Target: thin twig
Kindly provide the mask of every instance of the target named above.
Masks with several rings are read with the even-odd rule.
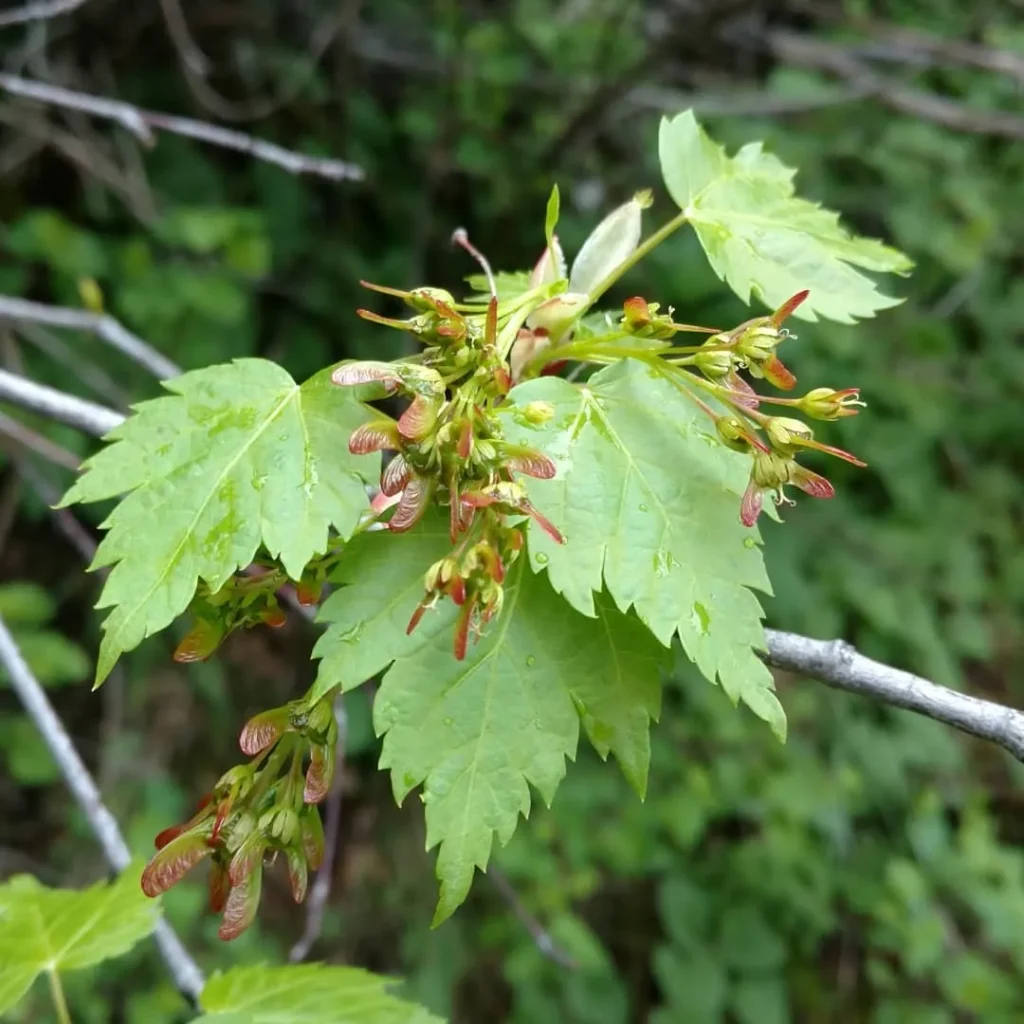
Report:
[[[870,697],[882,703],[915,712],[1001,746],[1019,760],[1024,762],[1024,712],[955,691],[904,671],[873,660],[857,652],[853,646],[841,640],[824,641],[789,633],[768,630],[767,635],[768,651],[765,659],[769,665],[802,674],[837,689]]]
[[[14,10],[0,13],[0,27],[48,19],[71,12],[84,4],[88,0],[38,0],[38,2],[29,3]]]
[[[289,958],[290,963],[299,963],[306,958],[322,931],[324,914],[331,890],[340,834],[343,786],[343,761],[347,736],[348,720],[344,702],[344,695],[339,693],[334,700],[334,715],[338,727],[336,768],[326,803],[324,826],[324,853],[322,862],[307,898],[305,927],[301,936],[290,951]]]
[[[28,667],[13,637],[0,616],[0,660],[19,699],[44,739],[61,771],[68,786],[87,819],[111,867],[116,871],[121,872],[131,863],[132,857],[116,820],[104,803],[93,779],[41,686]],[[202,972],[168,922],[162,918],[156,925],[154,937],[162,957],[177,987],[192,1003],[196,1003],[205,983]]]
[[[29,459],[18,459],[16,462],[18,473],[49,509],[59,530],[78,552],[86,564],[90,565],[94,560],[98,546],[96,541],[87,528],[67,509],[54,507],[60,501],[61,493]],[[96,571],[102,575],[108,571],[107,567],[102,567]]]
[[[161,130],[243,153],[280,167],[293,174],[310,174],[334,180],[363,180],[364,171],[354,164],[336,159],[307,156],[244,133],[188,118],[143,109],[122,101],[91,95],[0,72],[0,88],[13,95],[48,104],[75,110],[117,122],[146,145],[151,146],[156,143],[151,129]]]
[[[206,79],[212,69],[209,59],[195,43],[181,8],[180,0],[160,0],[169,34],[179,56],[179,61],[192,94],[205,109],[219,120],[237,122],[261,120],[275,114],[298,96],[315,74],[318,65],[339,31],[343,19],[330,12],[312,33],[306,53],[307,66],[304,72],[273,96],[240,103],[229,100],[214,89]]]
[[[486,871],[486,875],[534,941],[535,946],[544,957],[565,968],[573,970],[578,968],[577,962],[559,946],[537,918],[525,907],[507,876],[495,865],[491,864]]]
[[[162,380],[180,375],[182,369],[149,344],[129,331],[111,316],[73,308],[52,306],[7,296],[0,296],[0,321],[25,322],[92,333]]]
[[[780,60],[793,65],[827,71],[864,90],[866,94],[893,110],[937,123],[960,132],[1024,139],[1024,118],[1003,111],[983,109],[949,100],[936,94],[904,85],[894,78],[880,74],[859,59],[853,51],[825,41],[796,33],[777,30],[755,39],[746,38],[746,42],[759,46],[766,45]]]
[[[123,412],[131,406],[131,400],[112,376],[99,366],[85,359],[56,334],[37,324],[21,322],[16,325],[16,334],[39,349],[64,368],[73,368],[75,376],[101,399]]]
[[[0,435],[9,439],[19,448],[30,451],[55,464],[74,472],[79,469],[81,461],[75,454],[0,411]]]
[[[135,217],[145,224],[152,224],[157,215],[150,195],[140,196],[135,182],[127,177],[123,171],[106,153],[92,145],[83,136],[64,130],[36,112],[14,104],[4,104],[0,109],[0,121],[13,127],[19,132],[55,149],[78,169],[85,184],[91,179],[103,183],[123,201]]]
[[[125,420],[124,416],[109,408],[35,382],[4,369],[0,369],[0,401],[7,401],[101,438]]]

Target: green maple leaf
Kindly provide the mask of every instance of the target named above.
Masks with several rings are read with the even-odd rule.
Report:
[[[159,904],[143,894],[139,885],[139,870],[128,869],[113,883],[100,883],[83,891],[52,889],[44,886],[31,876],[17,875],[0,887],[0,1014],[17,1004],[40,974],[83,969],[123,954],[151,933],[159,917]]]
[[[333,579],[344,585],[324,605],[320,618],[329,625],[313,653],[322,660],[316,689],[322,693],[337,685],[350,689],[391,664],[374,702],[375,730],[384,736],[380,765],[391,770],[394,793],[399,803],[416,786],[424,784],[428,849],[440,844],[437,866],[441,889],[435,924],[447,918],[466,897],[475,868],[486,869],[495,832],[504,845],[531,807],[531,784],[548,805],[577,748],[580,720],[600,755],[614,754],[632,785],[642,794],[646,786],[649,755],[649,722],[659,714],[662,653],[646,631],[599,594],[593,604],[593,618],[582,617],[556,595],[545,578],[529,572],[524,556],[512,567],[506,580],[504,608],[460,663],[452,655],[453,609],[447,602],[425,617],[412,637],[404,630],[423,593],[423,572],[450,549],[446,524],[433,516],[416,530],[399,536],[364,535],[350,543]]]
[[[329,527],[348,537],[367,505],[363,474],[373,471],[372,460],[348,454],[349,433],[370,417],[348,389],[331,385],[329,368],[298,387],[286,371],[265,359],[242,359],[182,375],[164,385],[173,395],[139,404],[134,415],[107,435],[111,443],[85,463],[86,471],[63,498],[62,505],[127,495],[103,524],[107,532],[91,568],[113,565],[97,607],[114,609],[105,621],[96,675],[97,686],[109,673],[119,655],[166,626],[189,605],[200,577],[216,591],[235,571],[250,564],[261,542],[295,579],[312,557],[326,549]]]
[[[690,110],[675,117],[662,119],[659,142],[660,165],[668,191],[692,224],[715,272],[747,303],[752,292],[773,310],[800,290],[810,289],[810,295],[793,315],[810,321],[823,317],[847,324],[902,302],[884,294],[857,267],[872,272],[906,274],[914,265],[904,254],[877,241],[851,235],[839,223],[837,215],[794,194],[793,178],[796,172],[762,150],[762,143],[747,144],[732,158],[705,133]]]
[[[222,974],[216,974],[207,981],[199,1000],[203,1014],[192,1024],[442,1024],[442,1020],[418,1005],[400,999],[387,992],[394,980],[355,968],[309,964],[278,967],[256,966],[236,967]]]
[[[509,301],[517,298],[531,289],[529,271],[499,271],[493,274],[498,297],[500,301]],[[487,302],[490,298],[489,280],[485,274],[480,273],[467,276],[466,280],[473,293],[467,301]]]
[[[560,466],[555,480],[526,480],[531,501],[564,533],[565,544],[556,545],[544,531],[530,527],[530,556],[536,569],[546,569],[554,588],[583,615],[595,615],[595,595],[604,585],[622,610],[632,608],[663,645],[678,635],[688,655],[708,679],[720,682],[733,701],[742,700],[784,738],[786,717],[773,692],[772,676],[754,651],[765,648],[761,607],[751,588],[770,592],[756,530],[744,527],[739,518],[740,499],[750,471],[750,459],[722,447],[699,407],[665,378],[637,361],[626,360],[596,373],[583,388],[550,376],[515,387],[504,410],[507,438],[547,453]],[[522,411],[531,402],[547,403],[551,416],[542,424]]]

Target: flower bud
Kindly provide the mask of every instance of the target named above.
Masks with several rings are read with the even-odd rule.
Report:
[[[512,380],[517,382],[521,377],[524,369],[531,360],[551,344],[550,333],[544,328],[524,328],[520,330],[509,354],[509,361]]]
[[[736,416],[722,416],[716,419],[716,428],[719,438],[726,447],[736,451],[745,452],[750,449],[749,430]]]
[[[732,352],[726,350],[708,351],[702,350],[694,355],[694,362],[698,369],[707,377],[713,380],[727,376],[732,368],[734,357]]]
[[[794,439],[809,439],[813,437],[813,430],[807,425],[801,421],[785,417],[772,417],[767,420],[764,429],[773,444],[781,448],[785,448],[792,444]]]
[[[864,402],[859,401],[859,388],[836,390],[828,388],[817,388],[810,391],[799,400],[797,407],[807,415],[813,418],[827,421],[856,415],[859,408],[866,407]]]
[[[647,204],[647,197],[641,194],[613,211],[597,226],[584,243],[576,257],[570,272],[569,292],[588,294],[619,267],[636,249],[640,241],[642,226],[642,211]]]
[[[316,702],[309,712],[306,724],[307,731],[318,735],[326,734],[329,730],[334,719],[333,701],[329,699],[323,699]]]
[[[530,287],[536,287],[551,284],[567,276],[565,258],[557,236],[552,236],[552,246],[546,247],[532,270],[530,277]],[[552,261],[552,252],[555,257]]]
[[[424,577],[424,590],[428,592],[443,588],[458,573],[458,566],[455,560],[448,555],[433,564],[427,571]]]
[[[658,314],[660,303],[649,303],[640,296],[634,296],[624,302],[621,326],[636,336],[661,340],[670,338],[676,333],[671,314]]]
[[[546,331],[554,341],[559,340],[573,325],[588,304],[588,297],[585,293],[569,291],[544,302],[531,312],[527,320],[527,326],[535,331]]]
[[[449,312],[450,308],[454,306],[455,300],[451,293],[444,289],[426,286],[414,289],[408,293],[407,303],[418,312]],[[449,307],[449,310],[438,310],[439,305],[443,307]]]
[[[286,807],[278,810],[271,821],[270,836],[283,846],[288,846],[300,839],[300,828],[298,816],[292,808]]]
[[[753,321],[738,334],[735,341],[736,352],[743,358],[755,364],[763,362],[772,355],[776,346],[784,339],[780,330],[772,325],[764,318],[761,322]]]
[[[793,463],[791,459],[774,453],[765,453],[760,451],[755,453],[752,469],[752,479],[756,486],[765,490],[778,490],[790,481]]]

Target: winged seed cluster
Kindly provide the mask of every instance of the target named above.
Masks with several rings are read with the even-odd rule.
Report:
[[[213,860],[211,903],[225,912],[222,937],[238,935],[255,917],[264,860],[282,854],[299,900],[321,845],[316,805],[329,788],[337,756],[333,696],[382,674],[373,717],[397,799],[422,786],[429,847],[438,846],[439,921],[463,902],[476,869],[486,869],[495,835],[506,843],[536,792],[550,802],[583,731],[602,757],[613,754],[639,793],[646,787],[650,722],[658,716],[664,654],[677,641],[703,674],[785,736],[785,717],[758,652],[765,646],[757,590],[768,591],[757,525],[766,498],[790,504],[790,488],[821,499],[833,496],[832,483],[799,460],[821,453],[863,465],[855,456],[818,440],[808,422],[851,417],[863,407],[857,388],[817,387],[795,398],[796,379],[782,358],[796,343],[792,319],[854,321],[896,304],[862,271],[907,273],[911,263],[894,249],[846,233],[835,215],[794,195],[793,172],[755,143],[729,157],[687,112],[661,124],[659,151],[663,179],[679,213],[645,240],[641,225],[652,194],[640,193],[601,221],[568,266],[557,236],[559,191],[548,202],[542,253],[531,272],[496,274],[461,231],[454,237],[482,266],[464,300],[440,289],[367,287],[403,302],[411,315],[399,320],[361,309],[360,316],[416,338],[421,351],[398,362],[363,361],[327,368],[299,387],[280,367],[254,358],[190,373],[167,384],[169,396],[142,405],[90,462],[64,502],[123,498],[109,518],[95,566],[112,566],[99,606],[109,608],[96,678],[101,682],[119,656],[190,609],[195,624],[177,649],[179,661],[207,658],[233,629],[284,622],[279,598],[288,589],[310,605],[331,585],[321,611],[318,679],[303,698],[250,720],[240,741],[251,761],[228,772],[189,822],[163,833],[142,882],[147,894],[161,892],[202,859]],[[746,302],[755,295],[771,312],[725,328],[679,323],[672,308],[638,295],[602,310],[605,293],[652,249],[684,224],[693,228],[715,272]],[[397,421],[373,404],[395,397],[408,401]],[[160,535],[146,528],[159,513]]]

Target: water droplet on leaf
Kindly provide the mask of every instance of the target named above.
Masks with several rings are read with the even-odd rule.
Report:
[[[443,717],[443,724],[449,727],[453,725],[453,719],[450,717]]]
[[[526,663],[527,667],[533,667],[536,663],[536,658],[533,654],[526,657]]]
[[[751,537],[746,537],[743,542],[745,548],[751,549],[756,546],[756,541]]]
[[[544,553],[538,553],[535,557],[536,564],[544,565],[548,563],[549,557]]]
[[[646,513],[648,510],[647,504],[641,503],[639,506],[639,511],[642,512]]]

